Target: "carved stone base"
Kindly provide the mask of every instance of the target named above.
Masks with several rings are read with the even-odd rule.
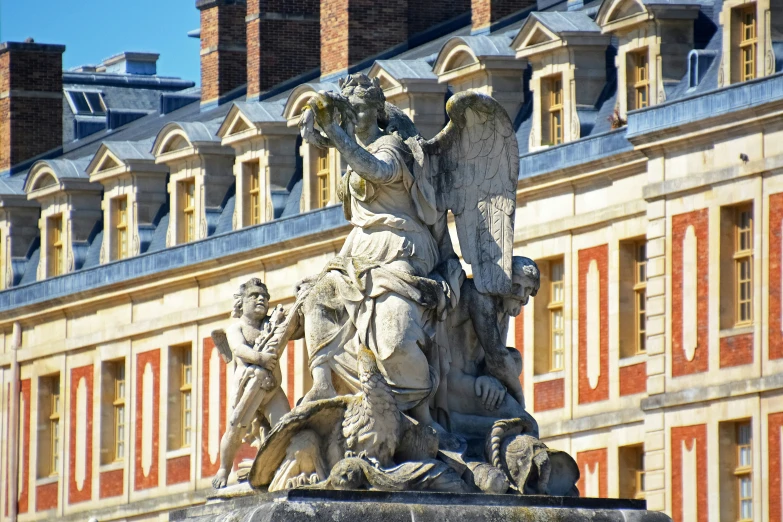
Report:
[[[645,501],[608,499],[476,494],[454,494],[446,493],[313,490],[299,489],[270,494],[232,488],[232,490],[209,499],[205,505],[170,513],[170,521],[225,522],[303,522],[327,521],[396,522],[427,521],[450,522],[545,522],[672,522],[666,514],[646,510]]]

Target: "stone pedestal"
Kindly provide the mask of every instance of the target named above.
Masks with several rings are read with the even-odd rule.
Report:
[[[205,505],[170,513],[170,521],[227,522],[310,522],[318,521],[341,522],[565,522],[672,522],[664,513],[647,511],[645,501],[629,500],[563,497],[411,492],[344,491],[299,489],[276,493],[262,493],[236,487],[208,500]]]

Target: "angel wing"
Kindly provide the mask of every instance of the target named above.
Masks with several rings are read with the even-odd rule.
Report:
[[[437,136],[421,144],[424,152],[438,157],[431,181],[436,188],[438,208],[441,212],[450,209],[454,215],[463,258],[472,266],[475,284],[478,291],[485,294],[504,295],[511,291],[511,280],[514,216],[519,165],[518,145],[511,121],[504,108],[490,96],[472,91],[465,91],[452,96],[445,107],[450,121]]]

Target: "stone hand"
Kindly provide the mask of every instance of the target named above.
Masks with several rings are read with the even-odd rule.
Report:
[[[479,376],[475,382],[475,394],[480,397],[486,409],[492,411],[497,410],[505,397],[506,390],[499,380],[490,376]]]
[[[266,370],[272,371],[276,368],[278,361],[277,355],[275,351],[273,346],[271,344],[266,346],[258,353],[258,357],[257,364],[262,367],[268,369]]]

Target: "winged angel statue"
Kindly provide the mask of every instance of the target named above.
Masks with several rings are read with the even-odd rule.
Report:
[[[540,444],[536,422],[526,413],[519,378],[521,363],[518,352],[505,346],[507,320],[538,290],[538,271],[533,261],[512,256],[518,170],[518,145],[509,116],[492,97],[472,91],[452,95],[446,107],[450,121],[434,139],[424,140],[404,112],[386,102],[381,85],[361,73],[340,81],[341,93],[320,92],[312,97],[301,115],[300,128],[304,140],[320,148],[334,147],[349,167],[339,183],[338,196],[352,229],[338,255],[317,275],[298,284],[296,303],[288,313],[280,343],[303,335],[314,385],[298,405],[273,426],[263,442],[249,475],[251,486],[275,489],[297,486],[470,491],[546,491],[550,466],[569,471],[556,487],[569,494],[579,473],[568,459]],[[449,211],[453,217],[462,258],[471,267],[472,279],[466,276],[449,234]]]

